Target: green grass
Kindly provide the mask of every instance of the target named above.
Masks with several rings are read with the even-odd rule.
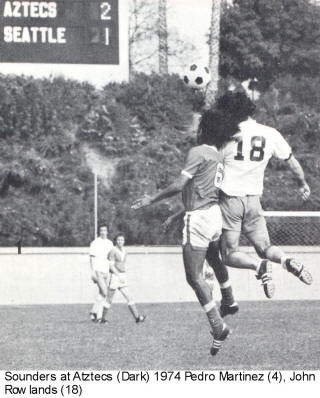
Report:
[[[127,369],[304,369],[320,369],[320,301],[263,301],[259,302],[241,302],[239,315],[226,318],[234,333],[227,340],[219,354],[213,358],[209,353],[211,338],[205,314],[197,303],[178,303],[144,304],[138,306],[148,316],[144,324],[136,324],[124,304],[115,304],[110,311],[109,323],[105,325],[94,324],[88,319],[89,305],[68,305],[0,306],[0,370],[35,369],[85,369],[104,370]]]

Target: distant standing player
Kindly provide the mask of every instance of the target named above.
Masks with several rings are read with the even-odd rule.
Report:
[[[144,196],[133,203],[132,208],[138,209],[172,196],[181,192],[186,213],[184,218],[183,243],[183,259],[187,281],[194,291],[206,314],[212,330],[213,342],[210,353],[214,356],[219,350],[223,342],[227,337],[230,331],[227,325],[223,322],[212,296],[212,289],[203,277],[203,265],[210,242],[218,238],[221,234],[222,222],[221,213],[218,203],[219,189],[223,176],[222,156],[219,151],[226,141],[221,127],[224,122],[224,117],[217,112],[213,114],[215,123],[211,129],[205,131],[200,128],[198,132],[198,145],[190,149],[184,166],[180,174],[172,184],[167,188],[150,196]]]
[[[106,224],[101,224],[98,229],[99,233],[99,237],[92,241],[90,245],[90,250],[89,252],[92,277],[93,282],[97,284],[99,291],[98,295],[94,303],[90,312],[90,316],[92,321],[102,322],[103,308],[107,305],[106,300],[108,290],[109,270],[109,262],[108,257],[113,247],[112,241],[107,238],[108,234],[108,228]]]
[[[108,309],[111,307],[116,290],[120,292],[127,302],[128,307],[136,322],[137,323],[144,322],[146,316],[139,313],[135,304],[130,298],[127,284],[126,265],[126,261],[127,255],[126,251],[124,247],[125,242],[125,238],[123,234],[120,233],[116,236],[114,241],[115,245],[110,252],[108,257],[110,262],[110,278],[107,297],[106,304],[103,311],[102,322],[105,322],[106,320]]]
[[[264,172],[269,160],[272,156],[285,161],[293,173],[299,185],[299,190],[303,200],[307,200],[310,194],[310,189],[305,179],[303,170],[300,164],[293,155],[291,148],[279,132],[273,128],[258,123],[251,118],[255,110],[255,106],[249,98],[243,93],[234,93],[228,92],[217,101],[217,108],[224,112],[226,119],[232,120],[238,124],[238,133],[232,134],[225,128],[225,135],[230,137],[230,141],[222,151],[224,159],[224,177],[221,188],[223,193],[220,201],[220,205],[223,217],[223,232],[221,240],[223,260],[225,264],[238,268],[248,268],[256,271],[257,278],[262,280],[265,293],[269,299],[274,295],[274,285],[272,281],[272,269],[271,264],[268,260],[282,264],[285,269],[307,284],[312,284],[312,276],[303,264],[294,259],[289,257],[278,247],[271,245],[265,219],[263,215],[260,200],[263,190]],[[258,255],[264,260],[258,261],[238,249],[241,231],[243,232],[255,249]]]

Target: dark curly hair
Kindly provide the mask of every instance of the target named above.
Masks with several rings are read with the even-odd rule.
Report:
[[[224,95],[219,98],[216,103],[216,109],[224,113],[225,117],[232,120],[237,123],[239,123],[245,120],[254,114],[256,107],[255,105],[244,92],[237,92],[227,91]]]
[[[230,140],[230,137],[239,131],[238,123],[231,118],[226,117],[224,113],[216,109],[212,110],[208,110],[203,113],[199,124],[197,137],[199,145],[204,144],[213,145],[220,149]]]

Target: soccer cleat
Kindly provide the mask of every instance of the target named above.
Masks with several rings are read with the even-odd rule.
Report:
[[[312,285],[313,279],[311,273],[305,268],[303,264],[294,259],[287,259],[285,264],[287,271],[291,273],[297,277],[303,282],[308,285]]]
[[[211,333],[213,336],[213,341],[212,346],[210,350],[211,355],[214,356],[218,353],[222,346],[222,343],[226,340],[228,336],[231,332],[230,328],[229,328],[224,322],[222,331],[219,336],[214,336],[212,332]]]
[[[272,279],[272,263],[267,260],[262,260],[256,276],[257,279],[262,281],[262,285],[264,290],[264,292],[267,298],[272,298],[274,294],[275,290],[275,286]]]
[[[239,311],[239,307],[238,303],[234,301],[232,304],[227,304],[222,300],[221,302],[219,312],[220,310],[220,315],[222,318],[228,315],[232,315],[238,312]]]
[[[136,323],[140,323],[145,321],[146,317],[146,315],[139,315],[136,319]]]
[[[97,323],[101,324],[105,324],[109,322],[104,318],[99,318],[101,319],[97,319]]]
[[[92,322],[96,322],[97,320],[97,314],[92,312],[90,312],[90,318]]]

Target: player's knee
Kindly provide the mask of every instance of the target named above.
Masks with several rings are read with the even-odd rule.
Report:
[[[254,245],[256,252],[260,258],[265,258],[267,257],[267,253],[270,247],[271,247],[270,242],[268,239],[262,239]]]
[[[236,239],[232,239],[228,238],[230,239],[225,239],[222,241],[221,250],[221,254],[222,260],[224,264],[228,264],[228,260],[230,255],[233,253],[238,251],[239,250],[238,245],[239,247],[238,240]]]
[[[230,257],[233,253],[238,251],[238,247],[236,244],[233,248],[233,246],[229,247],[226,247],[222,249],[221,254],[223,264],[229,264],[229,259]]]
[[[264,258],[272,259],[273,256],[274,258],[274,254],[278,254],[279,249],[277,247],[270,244],[269,244],[264,251]],[[281,255],[278,255],[279,258],[281,258]],[[273,260],[274,262],[274,259]]]
[[[197,291],[201,291],[205,282],[205,281],[202,274],[187,274],[186,276],[188,284],[192,287],[193,290]]]
[[[193,287],[194,283],[194,282],[196,278],[194,274],[190,272],[186,272],[186,279],[188,284],[192,287]]]

